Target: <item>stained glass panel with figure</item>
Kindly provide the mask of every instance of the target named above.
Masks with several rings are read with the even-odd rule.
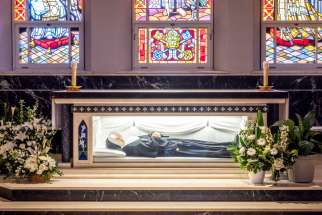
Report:
[[[212,0],[136,0],[134,5],[135,17],[135,21],[154,21],[152,22],[161,21],[210,21],[212,13]]]
[[[31,28],[30,54],[29,59],[30,57],[30,63],[35,64],[60,64],[69,63],[69,29],[65,28]]]
[[[320,0],[278,0],[278,4],[276,9],[277,15],[277,20],[284,21],[315,21],[320,19],[321,21],[322,17],[322,1]]]
[[[83,0],[71,0],[70,3],[70,20],[73,21],[80,21],[82,20],[83,4]]]
[[[63,21],[67,20],[68,8],[67,4],[67,0],[30,0],[28,1],[29,13],[29,17],[30,21]]]
[[[61,28],[57,27],[58,28],[23,28],[19,29],[19,64],[65,64],[70,63],[70,61],[76,62],[80,62],[80,37],[78,29]],[[30,41],[28,41],[28,36],[30,33]]]
[[[67,20],[76,21],[81,21],[82,17],[83,9],[83,0],[14,0],[14,20],[17,21],[69,21]]]

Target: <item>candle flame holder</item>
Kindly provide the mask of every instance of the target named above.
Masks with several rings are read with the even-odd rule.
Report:
[[[273,86],[258,86],[258,90],[260,91],[264,91],[268,92],[273,90]]]
[[[72,92],[76,92],[81,91],[79,90],[83,87],[79,86],[67,86],[66,89],[67,91]]]

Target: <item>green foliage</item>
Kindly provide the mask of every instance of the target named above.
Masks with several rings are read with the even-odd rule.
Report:
[[[312,131],[312,127],[313,127],[316,120],[316,116],[315,112],[312,111],[308,113],[303,117],[299,116],[301,115],[296,114],[297,121],[297,125],[292,119],[281,121],[276,122],[273,126],[288,126],[289,130],[290,144],[292,149],[298,150],[298,154],[302,156],[319,153],[321,153],[322,143],[316,139],[317,135],[320,135],[320,132],[314,131]]]

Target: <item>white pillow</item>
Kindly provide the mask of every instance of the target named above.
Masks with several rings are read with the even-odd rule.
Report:
[[[94,156],[103,157],[126,157],[126,153],[122,151],[118,150],[103,148],[96,148],[94,154]]]

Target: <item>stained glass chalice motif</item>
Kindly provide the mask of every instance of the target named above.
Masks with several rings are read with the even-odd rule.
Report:
[[[151,42],[152,52],[152,60],[155,61],[193,61],[194,57],[194,53],[195,41],[194,37],[189,30],[175,29],[167,29],[165,30],[158,30],[154,32],[153,38]]]

